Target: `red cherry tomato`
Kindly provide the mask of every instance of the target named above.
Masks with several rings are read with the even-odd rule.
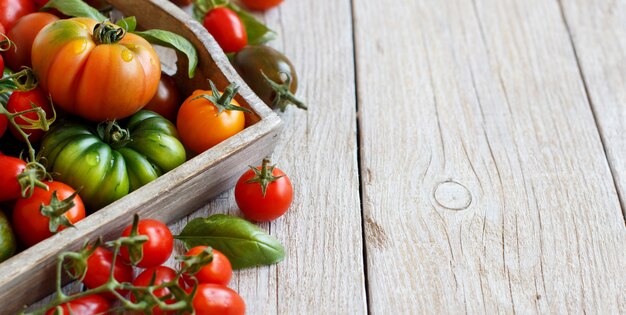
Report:
[[[276,6],[283,2],[283,0],[242,0],[242,1],[246,7],[252,10],[262,11],[267,10]]]
[[[213,258],[211,263],[201,268],[199,272],[194,275],[199,283],[212,283],[226,286],[229,283],[232,276],[232,267],[228,258],[224,254],[214,249],[212,250]],[[206,249],[208,246],[197,246],[190,249],[185,255],[188,256],[193,256],[197,255]],[[191,285],[194,283],[188,275],[183,275],[187,284]]]
[[[153,285],[156,286],[173,281],[176,277],[176,271],[168,267],[162,266],[148,268],[140,274],[139,274],[133,283],[134,286],[143,287],[149,286],[154,276],[154,281]],[[154,293],[156,297],[160,298],[169,294],[171,292],[166,288],[155,290]],[[155,315],[168,314],[168,312],[163,312],[160,308],[155,306],[152,310],[152,314]],[[182,288],[186,288],[181,278],[179,278],[179,286]],[[167,304],[172,304],[176,302],[173,298],[166,301]],[[137,299],[134,294],[130,296],[132,302],[136,302]]]
[[[23,172],[26,167],[26,162],[20,159],[0,154],[0,202],[16,199],[21,196],[21,191],[20,186],[17,180],[17,176]]]
[[[0,22],[9,32],[18,19],[27,14],[35,12],[37,9],[33,1],[31,0],[0,0]]]
[[[239,179],[235,187],[235,198],[238,205],[245,216],[249,219],[260,222],[273,220],[283,215],[289,208],[293,199],[293,190],[291,182],[284,172],[277,168],[273,168],[270,175],[271,167],[267,165],[270,161],[264,160],[263,166],[255,168],[259,171],[266,167],[266,176],[275,178],[267,185],[265,195],[263,194],[262,185],[257,182],[247,182],[259,176],[251,169],[244,173]]]
[[[145,109],[153,111],[173,122],[177,121],[176,120],[178,109],[182,102],[182,97],[173,78],[167,74],[162,74],[156,94],[144,108]]]
[[[227,287],[215,284],[198,284],[196,295],[195,295],[192,302],[196,315],[213,315],[217,314],[224,315],[241,315],[245,314],[245,303],[238,293]],[[191,288],[187,290],[191,293]]]
[[[67,185],[60,182],[44,182],[50,189],[47,191],[38,187],[35,188],[31,197],[26,199],[20,197],[16,202],[13,213],[13,227],[19,239],[27,246],[31,246],[53,235],[49,228],[50,219],[42,214],[40,209],[42,205],[50,205],[53,191],[56,191],[58,200],[63,200],[70,197],[76,190]],[[65,213],[65,217],[73,224],[85,218],[85,209],[80,196],[76,195],[73,200],[74,206]],[[59,226],[58,231],[64,230],[65,226]]]
[[[0,138],[3,136],[6,131],[8,125],[8,121],[7,117],[1,114],[0,115]],[[0,54],[0,61],[2,61],[2,57]],[[0,106],[2,106],[1,104]]]
[[[31,103],[43,109],[46,114],[46,118],[51,118],[53,113],[48,97],[42,89],[37,87],[28,91],[14,91],[9,98],[7,105],[7,110],[12,113],[20,112],[28,109],[32,109]],[[32,143],[36,143],[40,140],[44,133],[43,130],[37,129],[22,129],[29,137],[29,141]],[[18,133],[16,129],[10,126],[11,133],[20,141],[24,141],[22,136]],[[38,115],[34,112],[30,112],[22,116],[34,120],[38,119]],[[16,117],[15,122],[21,126],[25,126],[29,124],[20,117]]]
[[[138,267],[145,268],[158,266],[165,262],[170,256],[173,250],[173,237],[168,227],[160,221],[149,219],[139,220],[138,227],[138,234],[148,236],[149,240],[143,244],[143,258],[137,265]],[[125,247],[121,247],[121,254],[128,262],[129,258],[128,249]],[[122,236],[129,236],[131,232],[132,226],[129,226],[123,231]]]
[[[86,274],[83,280],[83,283],[87,288],[92,289],[100,286],[108,281],[109,276],[113,260],[113,252],[103,248],[99,247],[92,253],[87,262],[88,266]],[[131,283],[133,280],[133,267],[124,261],[122,257],[118,256],[115,263],[114,270],[114,278],[119,282],[126,282]],[[110,300],[115,300],[115,296],[109,292],[102,295]],[[127,291],[120,290],[117,292],[125,296],[129,292]]]
[[[49,13],[41,12],[36,12],[24,16],[18,20],[7,34],[7,35],[15,45],[5,52],[6,62],[10,69],[18,70],[25,66],[28,67],[32,67],[31,62],[31,56],[32,46],[35,38],[44,27],[58,20],[58,17]]]
[[[225,7],[219,7],[211,10],[207,13],[204,19],[203,24],[208,31],[215,39],[220,46],[226,53],[237,52],[246,46],[248,41],[246,30],[239,16],[233,11]]]
[[[90,295],[59,305],[63,309],[59,315],[89,315],[106,314],[110,310],[111,306],[110,302],[102,296],[98,295]],[[47,311],[45,315],[54,315],[57,308],[54,308]]]
[[[0,34],[6,34],[6,29],[2,23],[0,23]],[[1,38],[4,39],[6,38]]]

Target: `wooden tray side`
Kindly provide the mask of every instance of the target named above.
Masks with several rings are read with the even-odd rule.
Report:
[[[86,241],[102,237],[106,240],[117,237],[125,227],[131,223],[133,214],[138,214],[144,218],[153,218],[169,223],[181,218],[206,203],[209,199],[230,188],[248,165],[255,164],[272,152],[276,142],[275,138],[282,124],[278,116],[261,101],[247,86],[230,65],[226,57],[210,35],[196,22],[169,1],[151,0],[108,0],[127,15],[136,15],[140,24],[146,28],[160,28],[175,32],[190,40],[197,47],[199,54],[199,63],[196,77],[188,83],[181,84],[186,94],[203,85],[209,76],[221,89],[233,81],[241,86],[239,101],[254,111],[246,129],[127,196],[98,211],[76,224],[76,228],[67,229],[0,264],[0,314],[11,314],[17,312],[25,305],[35,302],[54,291],[56,257],[59,252],[79,249]],[[179,56],[178,77],[181,82],[186,75],[186,62]]]

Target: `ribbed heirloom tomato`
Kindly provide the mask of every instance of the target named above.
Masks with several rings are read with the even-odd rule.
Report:
[[[67,111],[93,121],[98,121],[123,118],[131,115],[141,109],[153,97],[157,90],[161,73],[160,61],[152,46],[142,38],[108,22],[99,23],[93,19],[83,18],[73,18],[52,23],[43,29],[36,37],[32,47],[32,64],[42,87],[51,94],[55,104]]]

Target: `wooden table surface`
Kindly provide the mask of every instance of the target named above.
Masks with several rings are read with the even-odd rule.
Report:
[[[230,286],[244,296],[249,314],[588,313],[609,314],[626,313],[626,234],[624,212],[626,197],[626,2],[610,0],[472,0],[421,1],[413,0],[337,0],[309,1],[287,0],[279,7],[258,16],[281,35],[271,44],[291,58],[300,74],[300,94],[310,106],[307,112],[291,108],[283,115],[284,130],[272,158],[291,178],[296,192],[293,206],[285,216],[261,227],[282,241],[288,257],[277,265],[236,272]],[[239,214],[231,190],[172,227],[178,233],[189,219],[220,213]]]

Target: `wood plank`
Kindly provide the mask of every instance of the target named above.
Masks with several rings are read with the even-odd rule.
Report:
[[[564,16],[573,42],[587,90],[600,132],[622,203],[622,209],[626,212],[626,144],[626,70],[626,1],[592,1],[566,0],[561,2]]]
[[[625,272],[626,232],[616,192],[557,1],[538,0],[412,1],[394,2],[359,0],[354,5],[360,137],[369,306],[372,314],[401,313],[626,313]]]

